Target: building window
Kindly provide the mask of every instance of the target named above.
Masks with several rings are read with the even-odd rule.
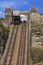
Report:
[[[6,12],[5,15],[11,15],[11,13],[10,12]]]

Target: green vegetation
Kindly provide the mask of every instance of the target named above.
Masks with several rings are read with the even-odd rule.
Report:
[[[32,49],[31,47],[31,55],[33,63],[38,63],[43,61],[43,49],[39,48],[37,48],[33,47]]]
[[[43,36],[43,32],[41,30],[41,36]]]
[[[31,29],[32,33],[36,34],[37,35],[43,35],[43,32],[41,32],[42,27],[40,22],[38,21],[33,21],[35,22],[31,21]]]
[[[43,48],[43,41],[41,45]]]
[[[8,37],[9,31],[9,27],[4,27],[1,22],[1,19],[0,21],[0,53],[3,54],[4,50]]]

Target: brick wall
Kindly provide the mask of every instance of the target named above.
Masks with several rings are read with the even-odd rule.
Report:
[[[38,11],[38,9],[36,8],[30,8],[30,13],[37,13]]]
[[[12,12],[11,8],[5,8],[5,20],[10,24],[12,21]]]

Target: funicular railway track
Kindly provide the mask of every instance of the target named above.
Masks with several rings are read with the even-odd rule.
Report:
[[[13,32],[12,37],[9,48],[7,55],[5,62],[5,65],[9,65],[11,60],[12,55],[14,46],[15,44],[14,45],[15,41],[18,28],[17,24],[14,28]]]
[[[21,36],[19,49],[18,56],[17,65],[24,65],[24,58],[25,50],[25,46],[26,34],[26,24],[23,24],[22,29]]]
[[[18,28],[18,25],[14,26],[14,24],[11,29],[12,29],[9,34],[9,38],[6,45],[5,51],[2,57],[1,61],[1,65],[9,65],[11,58],[13,50],[14,43],[15,41]],[[4,55],[5,55],[5,56],[4,57]]]
[[[12,30],[10,34],[10,38],[7,40],[11,40],[7,42],[9,43],[6,45],[6,48],[8,49],[5,49],[5,52],[3,55],[2,59],[1,60],[1,65],[28,65],[28,61],[29,57],[28,56],[29,42],[29,25],[25,23],[20,24],[22,25],[16,25],[12,27]],[[3,56],[6,55],[5,57]],[[8,47],[9,48],[7,48],[7,47]],[[7,53],[6,51],[7,50]]]
[[[20,42],[22,29],[23,24],[19,25],[19,26],[16,39],[15,45],[12,58],[10,65],[16,65],[17,63],[18,54]]]
[[[20,43],[19,48],[18,56],[17,63],[16,65],[29,65],[29,49],[28,51],[29,47],[29,24],[25,24],[27,23],[23,24],[21,35]]]

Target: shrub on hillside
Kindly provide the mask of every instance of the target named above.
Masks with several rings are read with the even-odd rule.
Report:
[[[33,63],[37,63],[43,61],[43,49],[33,47],[32,49],[31,47],[31,55],[33,62]]]
[[[8,37],[9,31],[9,27],[4,27],[1,22],[0,20],[0,54],[2,54],[4,49],[5,49],[5,47]]]

